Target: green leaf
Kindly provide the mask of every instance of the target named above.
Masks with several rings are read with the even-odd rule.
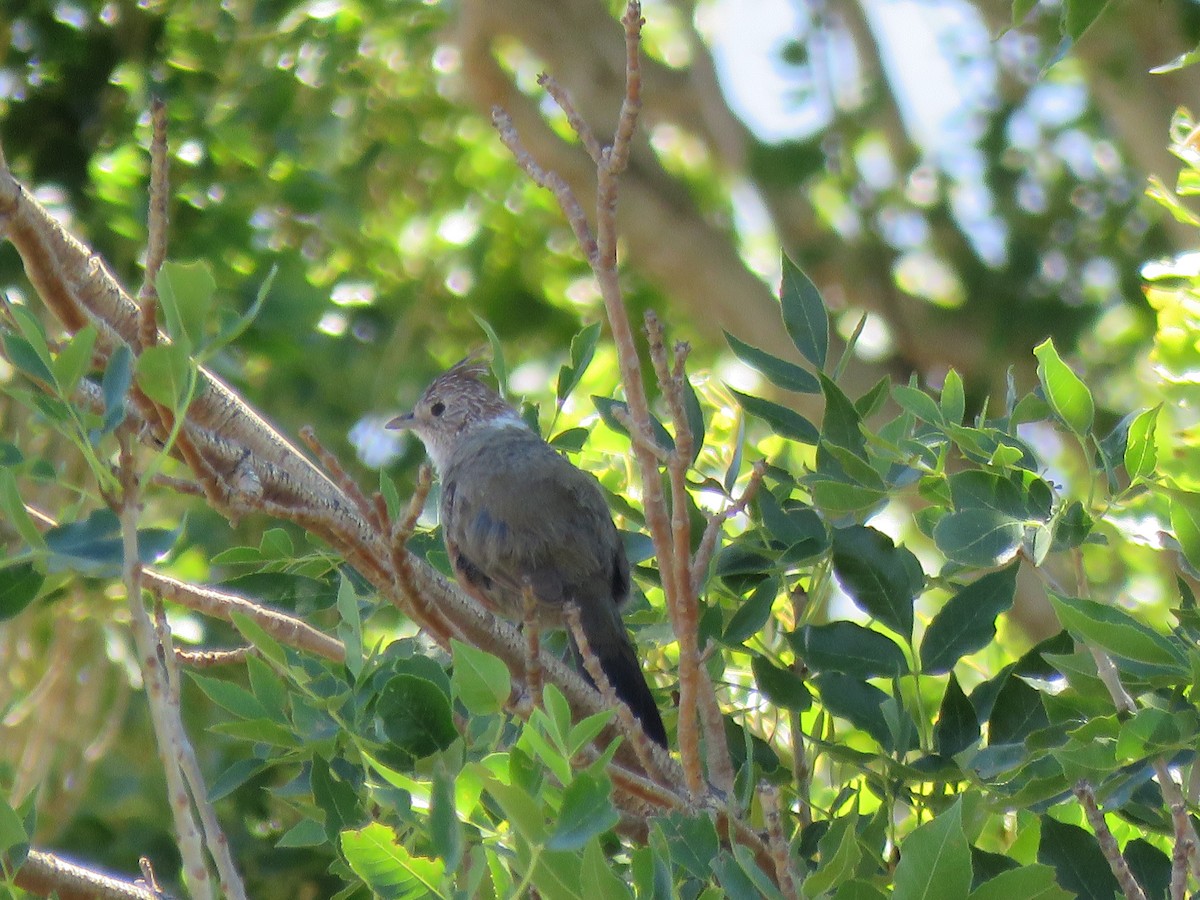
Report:
[[[214,803],[231,794],[251,779],[268,768],[269,764],[262,760],[251,758],[244,758],[236,761],[210,783],[208,794],[208,800]]]
[[[818,290],[808,277],[785,255],[781,259],[783,272],[780,295],[784,326],[796,347],[806,359],[818,368],[823,368],[827,357],[829,338],[829,323],[826,305]]]
[[[90,369],[92,361],[92,354],[97,335],[97,328],[90,323],[81,329],[68,341],[63,345],[54,361],[54,373],[63,397],[68,398],[83,377]]]
[[[578,385],[593,358],[600,332],[600,322],[587,326],[572,339],[570,351],[571,363],[561,367],[558,378],[556,392],[557,401],[560,406]]]
[[[576,453],[582,450],[589,436],[588,429],[581,427],[575,427],[564,430],[553,437],[547,442],[552,446],[558,449]]]
[[[1039,0],[1013,0],[1012,13],[1012,26],[1016,27],[1022,24],[1027,17],[1030,11],[1037,6]]]
[[[0,474],[0,512],[4,513],[4,518],[19,534],[24,541],[33,549],[42,549],[46,546],[44,537],[25,507],[17,486],[15,475],[9,469],[1,469]]]
[[[1006,514],[987,509],[973,508],[945,515],[939,519],[933,530],[933,539],[939,550],[951,560],[970,567],[989,568],[1006,564],[1014,558],[1021,547],[1024,536],[1024,525]]]
[[[357,679],[364,667],[362,625],[358,597],[349,578],[343,573],[340,579],[336,605],[339,615],[337,634],[345,648],[345,660],[348,671]],[[282,534],[278,541],[281,545],[285,542],[288,549],[287,554],[278,554],[283,558],[291,557],[291,538],[281,529],[271,529]],[[268,532],[263,539],[264,556],[268,556],[265,547]]]
[[[136,376],[138,385],[149,398],[179,414],[183,412],[183,405],[189,391],[194,371],[192,362],[185,348],[178,344],[159,344],[143,350],[136,362]]]
[[[1078,41],[1083,34],[1109,5],[1112,0],[1065,0],[1062,12],[1062,32],[1073,41]]]
[[[286,665],[286,653],[283,647],[257,622],[251,617],[240,611],[235,611],[230,614],[231,621],[241,634],[245,638],[267,659],[279,666]]]
[[[892,389],[892,397],[902,409],[923,421],[933,424],[939,424],[943,421],[940,407],[928,394],[914,387],[906,385],[895,385]]]
[[[14,367],[29,377],[52,388],[57,388],[57,382],[48,363],[40,356],[26,339],[17,334],[6,332],[0,336],[5,349],[5,354]]]
[[[667,844],[672,863],[693,877],[706,880],[710,873],[709,862],[719,851],[718,837],[712,821],[705,815],[690,817],[679,811],[673,811],[656,820],[656,827],[660,827]]]
[[[1158,413],[1162,409],[1160,404],[1141,413],[1130,424],[1124,456],[1124,465],[1131,482],[1152,476],[1157,464],[1156,429]]]
[[[1187,561],[1195,568],[1200,568],[1200,494],[1181,491],[1170,491],[1169,516],[1174,534]]]
[[[977,715],[974,707],[963,691],[956,676],[951,672],[933,731],[934,751],[943,756],[952,756],[966,749],[980,739],[981,731]]]
[[[757,586],[749,598],[740,605],[729,622],[722,636],[722,641],[731,646],[740,645],[763,628],[770,616],[772,607],[779,590],[779,581],[772,577],[766,579]]]
[[[812,697],[804,683],[804,679],[794,672],[778,668],[761,655],[754,654],[751,661],[756,684],[760,692],[776,705],[784,708],[802,712],[810,708]]]
[[[577,774],[565,790],[555,829],[546,844],[547,849],[571,851],[580,849],[592,838],[612,828],[620,821],[620,817],[611,800],[612,785],[609,780],[584,771]]]
[[[818,845],[818,867],[804,880],[804,897],[822,897],[843,882],[857,870],[864,853],[857,836],[858,815],[853,811],[848,815],[833,819]]]
[[[100,509],[92,512],[85,520],[57,525],[44,534],[45,545],[52,555],[47,565],[52,572],[68,569],[93,577],[110,577],[120,574],[124,555],[124,548],[119,519],[110,509]],[[170,552],[181,535],[183,523],[175,529],[149,528],[137,530],[139,558],[143,564],[152,564]]]
[[[132,377],[133,354],[128,345],[121,342],[111,354],[102,378],[101,387],[105,410],[101,434],[109,434],[118,427],[125,419]]]
[[[216,284],[207,263],[202,261],[187,263],[180,263],[168,260],[162,265],[155,282],[166,320],[167,332],[173,342],[181,346],[185,356],[202,343],[212,307]]]
[[[31,561],[0,568],[0,622],[14,617],[26,608],[37,596],[45,580],[45,576],[37,570]]]
[[[706,432],[703,411],[690,380],[684,378],[682,383],[683,403],[686,423],[692,437],[692,450],[689,464],[694,464],[704,446]]]
[[[1072,900],[1076,895],[1063,889],[1056,880],[1054,868],[1041,864],[1027,864],[999,874],[985,882],[969,895],[968,900],[1029,900]]]
[[[581,883],[587,886],[589,900],[632,900],[633,895],[625,883],[617,874],[599,840],[590,840],[585,848],[581,875]]]
[[[1019,566],[1015,564],[998,571],[989,573],[959,590],[936,614],[927,628],[921,644],[921,660],[924,672],[928,674],[941,674],[949,671],[963,657],[975,652],[988,644],[995,635],[995,619],[999,614],[1008,610],[1013,603]]]
[[[213,703],[240,719],[257,719],[268,718],[267,712],[257,698],[243,687],[229,682],[201,675],[194,671],[188,671],[189,676]]]
[[[1136,619],[1124,610],[1089,599],[1068,597],[1051,592],[1049,598],[1062,626],[1073,634],[1117,656],[1138,662],[1166,667],[1175,670],[1181,675],[1188,675],[1190,670],[1182,651],[1167,638]]]
[[[456,808],[454,779],[439,767],[434,773],[430,795],[429,834],[431,843],[437,855],[443,859],[449,871],[457,869],[464,851],[463,830]]]
[[[729,387],[732,394],[746,412],[765,421],[777,435],[806,444],[815,445],[819,439],[820,434],[814,425],[798,413],[788,408],[767,400],[742,393]]]
[[[256,293],[255,300],[245,312],[223,325],[218,334],[206,347],[207,356],[237,340],[250,326],[257,318],[270,292],[273,283],[278,271],[278,265],[273,265]]]
[[[394,747],[419,759],[446,748],[459,736],[454,725],[449,698],[446,693],[431,681],[412,675],[401,674],[391,678],[380,692],[377,708],[382,721],[384,732]]]
[[[865,438],[862,432],[862,421],[854,405],[839,387],[831,380],[821,374],[820,381],[826,404],[825,412],[821,430],[821,439],[824,443],[847,450],[860,459],[867,459]]]
[[[503,351],[503,345],[491,324],[486,320],[476,314],[472,314],[476,322],[484,332],[488,340],[491,353],[491,368],[496,377],[502,394],[507,393],[507,371]]]
[[[617,417],[618,409],[626,419],[629,415],[628,405],[623,401],[593,395],[592,399],[599,415],[608,427],[620,434],[628,435],[628,430]],[[661,423],[652,414],[651,419],[651,430],[656,443],[661,447],[667,450],[673,450],[675,445],[669,433]]]
[[[472,715],[487,715],[497,713],[508,699],[511,689],[510,673],[503,661],[481,650],[452,638],[451,643],[453,670],[451,681],[454,694]]]
[[[1094,404],[1090,391],[1082,380],[1060,358],[1050,338],[1033,349],[1038,361],[1037,373],[1046,397],[1056,415],[1076,434],[1082,437],[1090,431],[1094,418]]]
[[[915,556],[904,547],[897,547],[887,535],[867,526],[853,526],[835,530],[833,541],[833,564],[835,573],[857,606],[905,638],[911,637],[913,622],[913,601],[924,586],[924,574]]]
[[[1044,814],[1041,818],[1041,833],[1037,856],[1038,862],[1054,867],[1059,885],[1076,896],[1094,898],[1107,898],[1121,895],[1121,890],[1094,836],[1089,831],[1074,825],[1064,823]]]
[[[445,866],[441,860],[412,855],[399,841],[391,828],[379,823],[373,823],[361,829],[341,832],[341,846],[347,862],[375,896],[381,900],[420,900],[424,898],[450,898],[453,894],[443,891]]]
[[[962,378],[954,369],[950,369],[945,378],[939,403],[941,414],[946,422],[954,424],[961,424],[965,414],[965,392]]]
[[[932,900],[936,898],[965,897],[970,889],[972,870],[969,845],[963,831],[961,797],[932,820],[921,825],[901,843],[900,861],[895,871],[893,897],[897,900]]]
[[[14,852],[19,849],[28,850],[29,837],[22,819],[8,802],[6,796],[0,795],[0,856],[4,861],[4,869],[17,862],[16,857],[24,858],[24,852]]]
[[[808,625],[788,635],[789,640],[795,651],[813,672],[834,671],[864,679],[879,677],[894,678],[907,673],[909,666],[902,650],[896,643],[885,635],[849,621],[838,621],[822,625]]]
[[[728,332],[723,332],[727,342],[734,353],[739,359],[766,377],[770,382],[783,389],[803,393],[815,394],[820,392],[820,383],[814,375],[801,367],[743,342]]]
[[[915,725],[905,712],[900,715],[908,719],[904,740],[897,742],[893,729],[887,720],[882,707],[892,699],[884,691],[860,679],[837,672],[821,672],[812,679],[820,693],[822,705],[832,714],[844,719],[871,736],[888,752],[904,753],[907,749],[915,730]]]

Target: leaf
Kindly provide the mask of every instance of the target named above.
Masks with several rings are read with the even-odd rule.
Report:
[[[771,577],[766,579],[756,587],[751,595],[736,611],[726,627],[721,640],[729,646],[738,646],[762,629],[770,617],[772,606],[779,590],[779,581],[775,578]]]
[[[1038,361],[1037,373],[1046,397],[1056,415],[1077,435],[1081,437],[1090,431],[1094,418],[1094,403],[1090,392],[1084,383],[1060,358],[1050,338],[1033,349]]]
[[[1024,527],[1022,523],[1003,513],[987,509],[974,508],[942,516],[934,527],[933,538],[936,545],[950,560],[970,567],[987,568],[1006,564],[1014,558],[1021,547],[1024,536]]]
[[[692,448],[690,464],[694,464],[703,448],[706,432],[703,411],[690,381],[685,377],[682,382],[683,402],[686,423],[692,437]]]
[[[1076,42],[1109,5],[1112,0],[1065,0],[1063,7],[1061,25],[1063,34]]]
[[[795,651],[813,672],[834,671],[864,679],[880,677],[894,678],[907,673],[909,666],[902,650],[896,643],[885,635],[849,621],[839,621],[821,625],[808,625],[788,635],[789,640]]]
[[[850,814],[832,820],[825,834],[820,838],[818,846],[818,867],[804,880],[804,897],[817,897],[824,896],[840,884],[857,869],[863,853],[857,834],[858,815],[853,809]]]
[[[5,349],[5,354],[14,367],[21,371],[27,376],[52,388],[56,387],[57,383],[50,367],[35,350],[27,340],[19,335],[5,331],[0,337]]]
[[[942,416],[947,423],[960,424],[965,416],[965,392],[962,378],[954,369],[950,369],[946,375],[941,393],[939,405]]]
[[[710,873],[709,862],[719,851],[718,837],[713,823],[707,816],[701,815],[690,817],[680,811],[674,811],[656,820],[656,827],[661,828],[673,864],[697,879],[706,879]]]
[[[452,871],[457,868],[462,858],[464,846],[462,826],[459,819],[455,801],[455,783],[453,778],[439,768],[434,773],[430,794],[429,835],[433,848],[444,861],[448,869]]]
[[[132,375],[133,354],[128,345],[121,342],[111,354],[102,378],[101,387],[105,410],[101,434],[109,434],[125,420]]]
[[[794,672],[785,670],[775,666],[762,656],[755,654],[752,658],[752,669],[757,687],[764,696],[777,706],[801,712],[810,708],[812,698],[804,683],[804,679]]]
[[[503,346],[496,332],[489,322],[476,314],[472,314],[476,322],[484,332],[488,340],[491,353],[491,368],[497,379],[502,394],[507,391],[507,371],[503,353]]]
[[[51,554],[48,565],[51,572],[69,569],[91,577],[110,577],[120,574],[124,556],[124,550],[119,519],[110,509],[100,509],[92,512],[85,520],[62,524],[48,530],[44,535],[45,545]],[[171,551],[183,530],[183,522],[176,529],[148,528],[137,531],[139,557],[143,564],[152,564]]]
[[[905,638],[911,637],[913,622],[913,601],[924,585],[924,574],[915,556],[904,547],[897,547],[887,535],[867,526],[853,526],[833,531],[833,564],[835,573],[857,606]]]
[[[1060,886],[1080,897],[1100,898],[1121,895],[1120,888],[1094,836],[1084,828],[1060,822],[1049,815],[1042,815],[1040,841],[1037,853],[1038,862],[1053,866]]]
[[[833,381],[821,374],[820,381],[826,404],[825,412],[821,430],[821,439],[824,443],[847,450],[860,459],[867,460],[865,437],[862,432],[862,420],[852,402]]]
[[[781,260],[783,270],[780,297],[784,326],[796,347],[806,359],[818,368],[823,368],[826,361],[829,339],[829,322],[826,304],[812,281],[784,254]]]
[[[448,900],[453,895],[442,891],[445,867],[442,861],[413,855],[400,843],[391,829],[381,823],[373,823],[361,829],[341,832],[341,848],[348,864],[374,895],[381,900],[420,900],[424,898],[444,898]]]
[[[136,361],[136,376],[139,387],[154,401],[173,410],[178,414],[183,412],[183,405],[191,386],[191,380],[194,375],[193,364],[184,347],[178,344],[159,344],[143,350]]]
[[[892,389],[893,398],[901,408],[910,413],[917,418],[931,424],[940,424],[942,420],[941,410],[937,403],[926,393],[914,387],[906,385],[895,385]]]
[[[0,622],[14,617],[26,608],[37,596],[45,580],[45,576],[37,570],[31,561],[0,568]]]
[[[0,857],[4,858],[6,864],[2,867],[5,873],[11,871],[8,866],[18,867],[26,854],[16,852],[17,848],[28,849],[29,835],[21,818],[8,802],[6,796],[0,796]]]
[[[9,469],[1,469],[0,474],[0,510],[4,515],[4,519],[19,533],[21,537],[31,548],[40,550],[46,546],[44,538],[24,504],[17,485],[15,475]]]
[[[602,326],[597,322],[587,326],[572,338],[570,351],[571,363],[560,367],[556,391],[557,400],[560,406],[578,385],[593,358]]]
[[[1161,408],[1161,404],[1140,413],[1130,424],[1124,456],[1124,465],[1131,482],[1152,476],[1157,464],[1157,450],[1155,438],[1158,414]]]
[[[181,347],[185,356],[202,343],[213,302],[216,284],[207,263],[202,261],[183,263],[168,260],[164,262],[157,276],[155,283],[166,321],[167,331],[173,342]]]
[[[999,874],[985,882],[969,895],[968,900],[1072,900],[1077,896],[1063,889],[1056,880],[1054,868],[1041,864],[1027,864]]]
[[[902,753],[908,749],[908,739],[898,745],[892,728],[884,715],[883,706],[892,699],[885,692],[861,679],[835,672],[822,672],[812,679],[820,694],[822,704],[830,713],[846,720],[872,737],[887,751]],[[915,733],[915,726],[910,717],[907,722],[912,727],[906,730],[908,735]],[[900,713],[907,718],[908,713]]]
[[[65,343],[54,360],[54,372],[63,398],[69,398],[81,379],[90,369],[92,361],[92,354],[98,332],[95,326],[89,323],[77,332],[69,341]]]
[[[1089,599],[1068,597],[1051,592],[1048,597],[1063,627],[1073,634],[1117,656],[1138,662],[1166,667],[1184,676],[1190,672],[1185,656],[1170,640],[1136,619],[1124,610]]]
[[[625,426],[617,417],[618,409],[626,420],[629,416],[629,406],[623,401],[593,395],[592,399],[599,415],[606,425],[618,433],[628,436],[629,432]],[[651,430],[656,443],[661,447],[667,450],[673,450],[675,445],[669,433],[658,419],[651,415]]]
[[[962,814],[962,802],[961,797],[932,820],[921,825],[904,840],[900,847],[900,861],[895,871],[893,899],[898,900],[929,900],[942,897],[965,897],[970,889],[972,871],[970,850],[963,831]]]
[[[995,618],[1011,607],[1015,594],[1018,565],[1014,564],[1000,570],[989,573],[961,589],[939,610],[930,623],[922,639],[920,656],[924,672],[928,674],[942,674],[949,671],[963,657],[975,652],[988,644],[995,635]]]
[[[1172,528],[1185,558],[1195,568],[1200,568],[1200,494],[1181,491],[1171,491],[1169,495],[1169,515]]]
[[[268,718],[267,712],[259,701],[251,692],[240,686],[230,682],[201,675],[189,669],[188,674],[207,697],[215,704],[238,718],[247,720]]]
[[[767,400],[742,393],[734,389],[728,388],[746,412],[767,422],[775,433],[782,437],[806,444],[815,445],[819,439],[820,434],[814,425],[798,413],[788,408]]]
[[[951,672],[933,730],[934,751],[943,756],[952,756],[972,746],[981,736],[979,721],[974,707],[963,691],[956,676]]]
[[[592,838],[612,828],[620,821],[620,817],[611,800],[612,785],[609,780],[584,771],[577,774],[564,791],[556,826],[546,844],[548,850],[578,850]]]
[[[575,427],[564,430],[553,437],[547,442],[552,446],[558,449],[576,453],[582,450],[589,436],[588,429],[581,427]]]
[[[339,616],[337,632],[345,648],[345,662],[348,670],[356,680],[361,673],[364,665],[363,649],[362,622],[357,595],[350,580],[343,574],[340,580],[336,603]],[[291,556],[291,538],[281,529],[271,529],[281,533],[282,539],[286,540],[287,552],[279,555],[282,559]],[[268,532],[264,534],[263,543],[266,542]]]
[[[250,326],[257,318],[269,294],[278,271],[278,265],[273,265],[256,293],[255,299],[249,308],[241,315],[233,319],[223,326],[216,337],[207,346],[206,351],[209,355],[237,340]]]
[[[485,715],[497,713],[507,700],[511,691],[511,678],[507,667],[499,658],[452,638],[451,647],[453,670],[451,681],[454,696],[459,699],[472,715]]]
[[[458,736],[453,720],[449,698],[445,692],[430,680],[412,675],[401,674],[392,677],[379,693],[378,708],[385,735],[396,748],[419,759],[448,747]]]
[[[814,394],[820,392],[820,383],[814,375],[799,366],[743,342],[728,332],[723,332],[727,342],[734,353],[739,359],[766,377],[770,382],[783,389],[796,392]]]

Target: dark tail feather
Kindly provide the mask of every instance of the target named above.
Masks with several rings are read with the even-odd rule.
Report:
[[[634,648],[618,612],[614,605],[608,609],[581,611],[581,623],[591,649],[618,697],[629,707],[649,737],[664,748],[668,747],[666,731],[654,698],[643,675]],[[576,642],[568,629],[572,654],[580,671],[588,681],[592,680],[583,664]]]

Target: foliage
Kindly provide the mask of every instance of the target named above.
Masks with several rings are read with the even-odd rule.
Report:
[[[1193,587],[1200,568],[1200,487],[1194,414],[1200,271],[1188,255],[1146,267],[1156,316],[1154,405],[1115,417],[1050,339],[1031,352],[1037,383],[1009,374],[1006,394],[973,405],[964,379],[951,369],[936,391],[915,380],[850,391],[854,347],[835,353],[827,307],[812,282],[785,258],[778,321],[802,364],[729,336],[730,350],[776,388],[821,396],[825,412],[819,426],[761,384],[737,392],[706,371],[693,373],[694,517],[738,495],[758,458],[769,464],[752,506],[726,537],[709,570],[699,635],[721,695],[737,787],[728,802],[766,832],[776,806],[787,857],[802,896],[1110,897],[1120,891],[1105,828],[1150,896],[1168,896],[1173,852],[1186,837],[1181,797],[1190,812],[1200,717],[1194,686],[1200,627]],[[235,532],[148,479],[138,543],[143,560],[197,582],[212,578],[338,635],[347,657],[334,663],[283,643],[242,614],[227,623],[173,610],[175,632],[207,647],[244,640],[257,651],[234,669],[191,672],[183,688],[190,729],[253,896],[510,896],[535,888],[541,896],[780,896],[779,871],[718,832],[709,808],[657,817],[645,834],[622,835],[606,756],[581,762],[578,753],[608,724],[608,713],[577,721],[553,684],[527,721],[511,714],[509,672],[497,658],[463,641],[437,653],[343,560],[296,529],[256,522]],[[196,359],[227,366],[265,297],[298,281],[285,270],[274,284],[253,266],[221,273],[217,263],[169,264],[157,281],[170,343],[93,368],[94,326],[67,336],[48,328],[31,296],[6,310],[0,400],[12,426],[0,446],[0,494],[6,553],[0,564],[0,618],[49,631],[59,614],[104,624],[115,660],[133,658],[109,590],[125,562],[119,523],[105,503],[117,486],[113,465],[132,387],[181,416],[197,391]],[[578,332],[556,382],[530,394],[530,415],[558,445],[598,472],[622,518],[641,594],[631,620],[669,721],[677,647],[664,628],[659,571],[644,546],[642,512],[627,483],[627,452],[609,349],[594,325]],[[147,851],[170,884],[179,877],[157,786],[117,774],[115,758],[93,775],[97,790],[55,821],[54,785],[22,791],[16,809],[0,802],[0,842],[12,863],[46,835],[86,859],[130,872]],[[1180,116],[1172,134],[1185,169],[1174,189],[1157,183],[1153,192],[1181,222],[1200,225],[1187,204],[1200,178],[1192,121]],[[1007,624],[1012,605],[1045,595],[1064,629],[1032,644]],[[16,676],[5,710],[20,722],[35,691]],[[436,534],[420,531],[409,546],[448,571]],[[182,474],[166,446],[142,458],[148,473]],[[112,708],[113,727],[144,737],[145,714]],[[380,491],[398,515],[404,491],[385,473]],[[24,504],[52,508],[59,524],[48,528]],[[78,401],[84,379],[98,388],[99,408]],[[136,179],[113,207],[132,217]],[[244,304],[219,299],[219,285],[235,284]],[[218,230],[229,224],[199,212],[195,225]],[[137,768],[155,767],[145,739]],[[145,162],[131,152],[124,162],[140,175]],[[1090,796],[1108,817],[1087,815]],[[1103,4],[1065,6],[1096,15]],[[19,776],[6,759],[5,788]]]

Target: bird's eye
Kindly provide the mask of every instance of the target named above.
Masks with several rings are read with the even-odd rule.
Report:
[[[430,406],[430,412],[434,417],[439,417],[445,412],[445,403],[438,401]]]

